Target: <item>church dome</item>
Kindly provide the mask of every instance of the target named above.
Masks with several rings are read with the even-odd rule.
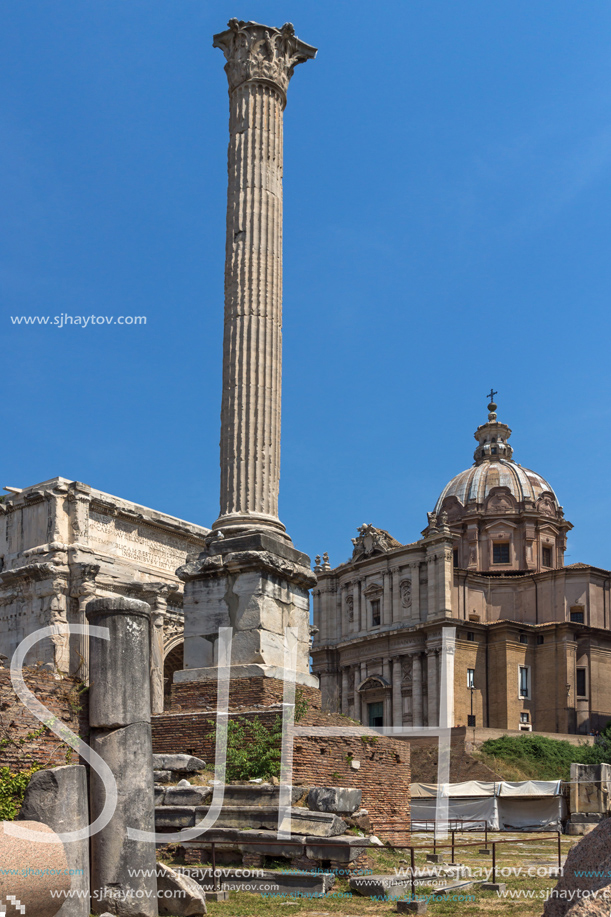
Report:
[[[488,422],[479,426],[474,435],[478,443],[474,456],[475,462],[471,467],[459,473],[446,485],[436,503],[435,513],[441,512],[446,501],[454,497],[464,508],[469,504],[484,504],[494,488],[503,488],[505,493],[511,495],[518,505],[528,503],[540,506],[546,514],[560,512],[561,508],[553,488],[541,475],[512,461],[513,450],[508,441],[512,432],[508,425],[498,422],[496,412],[497,406],[492,400],[489,405]],[[538,503],[545,494],[544,501]]]
[[[464,506],[473,502],[483,504],[494,487],[506,487],[519,504],[527,500],[536,504],[539,498],[545,493],[551,494],[555,503],[555,509],[559,506],[557,498],[550,484],[540,475],[510,460],[499,458],[495,460],[491,458],[462,471],[447,484],[440,496],[435,507],[435,512],[440,512],[446,498],[453,496]]]

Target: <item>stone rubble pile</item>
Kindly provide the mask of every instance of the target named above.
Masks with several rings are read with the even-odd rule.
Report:
[[[215,844],[216,862],[264,868],[271,860],[302,869],[326,867],[350,874],[365,857],[370,844],[381,843],[376,839],[364,834],[362,826],[369,826],[368,812],[361,807],[361,790],[333,787],[293,787],[291,792],[290,825],[291,840],[279,840],[277,836],[280,795],[280,786],[263,783],[250,785],[226,785],[223,789],[222,809],[213,828],[183,845],[187,863],[210,862],[211,844]],[[160,833],[193,827],[204,818],[209,810],[213,794],[213,786],[164,786],[155,785],[155,829]]]

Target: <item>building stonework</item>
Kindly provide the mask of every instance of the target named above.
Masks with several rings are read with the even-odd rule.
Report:
[[[420,540],[405,546],[372,525],[362,526],[353,542],[353,558],[333,570],[326,556],[315,564],[318,582],[314,590],[314,624],[313,671],[320,676],[325,709],[342,712],[371,725],[410,727],[471,725],[510,730],[581,733],[602,729],[611,716],[611,573],[585,564],[564,565],[566,534],[571,528],[552,488],[541,476],[512,461],[511,429],[497,421],[496,404],[490,403],[488,422],[478,427],[474,466],[458,475],[444,488]]]
[[[42,627],[55,624],[85,624],[85,605],[94,598],[114,595],[145,599],[152,607],[152,688],[156,713],[163,709],[164,680],[171,679],[172,670],[182,666],[183,618],[182,599],[183,587],[175,572],[191,553],[200,553],[209,530],[107,494],[79,482],[56,478],[9,494],[0,501],[0,653],[10,659],[21,639]],[[34,646],[27,661],[43,663],[88,681],[88,636],[59,634]]]

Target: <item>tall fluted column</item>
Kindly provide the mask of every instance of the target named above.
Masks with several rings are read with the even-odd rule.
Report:
[[[316,49],[298,40],[290,23],[279,29],[231,19],[228,30],[214,36],[214,45],[224,50],[229,87],[230,111],[222,406],[221,411],[221,477],[220,514],[199,558],[190,557],[177,572],[185,583],[183,606],[185,618],[184,669],[174,674],[174,683],[216,679],[218,671],[214,650],[220,627],[232,627],[232,678],[277,678],[285,662],[284,646],[286,627],[297,628],[296,682],[316,687],[319,680],[310,673],[309,589],[316,584],[309,557],[293,547],[278,516],[281,392],[282,252],[282,120],[288,86],[295,65],[315,56]],[[323,594],[320,614],[328,616],[328,606]]]
[[[230,138],[228,154],[228,182],[222,408],[221,413],[221,477],[220,516],[212,527],[230,533],[245,530],[285,531],[278,517],[278,497],[280,469],[282,280],[282,233],[283,113],[288,85],[295,66],[315,56],[317,50],[296,38],[290,22],[278,29],[232,19],[227,31],[214,36],[214,46],[224,50],[230,97]]]

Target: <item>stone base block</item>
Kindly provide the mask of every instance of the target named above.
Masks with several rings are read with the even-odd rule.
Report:
[[[389,875],[369,875],[365,876],[354,876],[350,878],[350,886],[351,890],[362,896],[371,897],[381,900],[385,898],[390,899],[396,899],[403,898],[410,893],[411,883],[411,878],[407,877],[404,879]]]
[[[428,911],[428,901],[425,899],[413,899],[409,900],[397,900],[397,913],[403,913],[426,914]]]
[[[308,793],[307,802],[308,808],[314,811],[334,813],[341,815],[351,815],[360,809],[362,798],[362,791],[358,789],[335,787],[312,787]]]
[[[596,826],[595,824],[573,823],[569,822],[566,827],[566,834],[570,836],[583,836],[594,830]]]
[[[206,900],[211,901],[220,902],[229,900],[230,891],[224,890],[216,891],[206,890],[205,895]]]
[[[597,824],[605,819],[607,817],[604,813],[589,812],[573,812],[570,817],[570,822],[577,824]]]
[[[485,882],[480,885],[480,888],[485,891],[493,891],[499,893],[504,893],[506,890],[506,883]]]
[[[278,830],[278,807],[254,806],[223,806],[215,824],[215,828],[255,829]],[[329,838],[343,834],[346,828],[345,822],[333,813],[312,812],[302,808],[292,808],[291,813],[291,833],[295,835],[307,835],[317,838]],[[157,828],[175,828],[192,827],[202,820],[208,812],[209,806],[158,806],[155,810],[155,823]]]
[[[492,849],[490,848],[483,847],[479,849],[478,853],[481,855],[491,855],[492,853]]]
[[[426,861],[431,863],[440,864],[444,864],[448,862],[444,854],[438,854],[434,853],[426,855]]]

